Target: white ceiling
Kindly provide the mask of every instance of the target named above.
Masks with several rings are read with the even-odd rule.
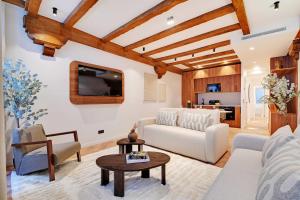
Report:
[[[39,10],[39,14],[60,22],[64,22],[65,20],[68,16],[75,8],[80,2],[82,0],[68,0],[68,3],[64,2],[66,1],[58,0],[43,0]],[[58,12],[57,16],[53,16],[52,12],[52,8],[54,7],[58,8]]]
[[[271,56],[278,56],[286,54],[287,48],[295,35],[295,31],[299,29],[300,13],[300,0],[280,0],[280,9],[276,12],[271,6],[275,0],[244,0],[245,5],[251,32],[255,33],[271,29],[289,25],[288,31],[263,37],[245,41],[241,41],[242,33],[240,29],[236,31],[200,41],[153,55],[150,57],[157,58],[174,54],[194,49],[211,44],[226,40],[231,39],[234,44],[230,46],[223,47],[216,49],[216,53],[234,48],[242,63],[249,68],[253,67],[254,60],[261,65],[268,67],[268,61]],[[116,29],[142,13],[163,1],[164,0],[99,0],[74,27],[101,38]],[[125,46],[167,29],[171,27],[166,25],[166,19],[173,15],[175,20],[175,25],[183,22],[215,9],[231,3],[231,0],[215,0],[211,1],[203,0],[190,0],[177,6],[113,40],[116,43]],[[146,52],[155,49],[222,27],[238,23],[235,12],[216,19],[172,35],[149,44],[145,45]],[[58,21],[63,22],[66,18],[78,4],[81,0],[68,0],[68,2],[57,0],[43,0],[38,14],[54,19]],[[54,17],[52,14],[52,7],[58,7],[58,16]],[[213,53],[212,50],[195,54],[195,57]],[[191,55],[177,58],[178,61],[191,58]],[[256,47],[255,51],[249,53],[249,45]],[[134,50],[143,54],[142,46]],[[178,64],[178,68],[185,69],[186,67]],[[165,63],[174,62],[174,59],[165,61]]]
[[[244,0],[249,23],[250,25],[251,33],[258,33],[282,27],[287,27],[286,31],[275,33],[246,40],[241,40],[241,37],[235,36],[232,39],[232,45],[242,62],[244,68],[251,71],[252,70],[257,71],[257,69],[261,69],[263,71],[268,71],[270,64],[270,58],[280,56],[286,55],[289,47],[296,35],[296,34],[300,27],[300,0],[280,0],[280,8],[277,12],[270,6],[275,1],[269,0]],[[255,47],[254,51],[249,50],[250,46]]]

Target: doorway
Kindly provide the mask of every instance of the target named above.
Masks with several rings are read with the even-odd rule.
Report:
[[[262,87],[262,83],[263,77],[267,74],[262,74],[258,75],[251,75],[247,76],[246,81],[246,88],[245,86],[246,91],[245,92],[247,97],[246,100],[246,124],[245,128],[248,129],[260,131],[268,131],[268,122],[269,118],[268,105],[264,103],[263,104],[262,97],[268,92]]]

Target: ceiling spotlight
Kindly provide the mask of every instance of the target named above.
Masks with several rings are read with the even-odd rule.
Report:
[[[280,1],[277,1],[273,3],[275,11],[278,11],[279,9],[279,7]]]
[[[58,10],[56,7],[53,7],[52,10],[54,16],[57,16]]]
[[[142,50],[145,51],[145,47],[143,47]]]
[[[167,25],[170,26],[174,25],[175,21],[174,22],[174,18],[175,17],[171,16],[167,18]]]
[[[249,46],[249,50],[253,51],[254,49],[255,51],[255,47],[251,46],[250,48]]]

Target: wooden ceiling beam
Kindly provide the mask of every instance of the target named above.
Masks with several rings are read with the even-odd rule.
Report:
[[[181,57],[198,53],[214,49],[221,47],[227,46],[230,45],[230,40],[227,40],[213,44],[205,46],[195,49],[184,52],[179,53],[166,56],[155,59],[161,61],[162,61],[171,59]]]
[[[38,13],[40,6],[42,2],[42,0],[27,0],[25,4],[25,10],[28,11],[28,15],[35,17],[39,14]]]
[[[123,25],[114,31],[108,34],[104,37],[103,36],[103,40],[108,41],[110,41],[127,32],[137,27],[155,17],[161,14],[182,3],[188,1],[186,0],[164,0],[164,1],[160,3],[154,7],[150,9],[138,16],[133,19],[129,22],[124,25]]]
[[[25,1],[21,0],[2,0],[5,2],[10,4],[15,5],[22,8],[25,8]]]
[[[235,24],[224,27],[211,31],[195,36],[178,42],[155,49],[145,53],[142,55],[148,56],[156,54],[169,50],[180,47],[196,42],[213,37],[227,33],[238,30],[241,28],[239,24],[237,24],[239,23]]]
[[[218,57],[228,55],[235,54],[235,51],[233,50],[229,50],[221,52],[205,55],[201,56],[183,60],[175,62],[169,63],[170,64],[174,65],[188,63],[202,60]]]
[[[134,49],[141,46],[148,44],[166,37],[171,35],[185,30],[204,23],[223,16],[231,13],[235,11],[232,4],[230,4],[219,8],[203,14],[199,16],[179,24],[173,27],[163,31],[141,40],[129,45],[125,48],[129,49]]]
[[[178,74],[182,74],[182,70],[178,68],[173,66],[151,58],[145,57],[134,51],[127,51],[121,46],[117,44],[110,42],[105,42],[100,38],[74,28],[66,28],[63,24],[45,17],[41,16],[33,17],[29,15],[25,16],[24,25],[26,31],[31,39],[37,44],[44,46],[44,55],[45,52],[49,53],[53,56],[55,49],[61,48],[68,40],[92,47],[123,57],[139,62],[158,68],[162,71],[161,69],[167,70]]]
[[[242,31],[244,35],[250,34],[250,30],[247,17],[245,8],[243,0],[232,0],[232,3],[234,8],[239,22],[241,26]]]
[[[65,27],[69,28],[74,26],[88,11],[91,8],[99,1],[97,0],[81,0],[81,1],[66,19],[64,22]]]
[[[227,61],[236,59],[239,57],[236,55],[232,55],[234,56],[230,56],[214,59],[208,60],[192,63],[188,63],[191,64],[193,66],[204,65],[217,62],[222,61]]]
[[[208,65],[205,65],[200,68],[195,68],[195,70],[200,70],[204,69],[213,68],[224,66],[238,64],[242,63],[241,62],[239,59],[235,59],[237,60],[233,60],[225,63],[224,62],[216,63]],[[183,70],[184,72],[189,71],[194,71],[189,69],[187,70]]]

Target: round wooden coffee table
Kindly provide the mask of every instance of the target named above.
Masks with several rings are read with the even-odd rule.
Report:
[[[169,162],[170,158],[169,156],[163,153],[157,152],[147,152],[150,158],[150,162],[127,164],[126,161],[126,154],[116,154],[108,155],[100,157],[96,160],[96,164],[101,168],[101,185],[107,185],[109,182],[109,171],[114,171],[114,195],[120,197],[124,197],[124,172],[141,171],[141,178],[150,178],[150,169],[162,166],[161,167],[161,182],[164,186],[166,183],[166,169],[165,165]]]
[[[124,138],[122,139],[121,139],[117,141],[117,145],[119,145],[119,153],[122,154],[127,153],[131,153],[132,151],[132,145],[138,145],[138,151],[142,151],[143,149],[143,144],[145,144],[145,141],[141,139],[138,139],[134,142],[130,142],[128,138]],[[125,151],[126,148],[126,153]]]

